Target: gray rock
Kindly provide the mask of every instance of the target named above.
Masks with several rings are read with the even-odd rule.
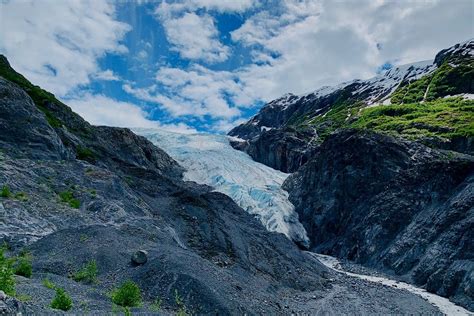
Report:
[[[426,285],[428,290],[449,298],[474,310],[474,293],[470,290],[474,281],[474,183],[474,160],[472,156],[435,150],[418,143],[396,139],[369,132],[345,131],[331,136],[321,147],[315,157],[285,181],[284,186],[290,193],[290,197],[311,240],[314,251],[347,259],[400,276],[420,286]]]
[[[148,252],[144,250],[137,250],[132,256],[131,260],[134,264],[141,265],[146,263],[148,259]]]

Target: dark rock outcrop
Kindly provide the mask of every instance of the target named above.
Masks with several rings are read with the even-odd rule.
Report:
[[[284,186],[290,193],[290,197],[311,240],[314,251],[344,258],[400,276],[431,291],[450,298],[470,308],[474,309],[474,294],[472,287],[474,280],[474,175],[474,157],[462,154],[435,150],[418,143],[406,141],[374,133],[349,130],[333,135],[323,143],[314,157],[285,181]]]
[[[261,133],[259,137],[244,141],[231,141],[231,145],[236,149],[244,151],[250,155],[255,160],[273,168],[287,173],[296,171],[301,166],[307,162],[317,148],[317,144],[312,144],[307,141],[311,138],[311,132],[298,131],[289,128],[287,129],[273,129]]]

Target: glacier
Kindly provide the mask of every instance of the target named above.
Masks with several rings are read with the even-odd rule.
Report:
[[[184,134],[151,128],[133,128],[134,132],[145,137],[153,143],[164,150],[185,168],[184,180],[209,185],[216,191],[223,193],[229,196],[242,208],[259,219],[264,226],[270,231],[282,233],[299,245],[305,248],[309,247],[309,240],[303,226],[299,221],[298,216],[288,198],[288,193],[281,188],[282,184],[289,174],[284,173],[252,160],[246,153],[233,149],[230,144],[228,136],[223,135],[199,133],[193,134]]]

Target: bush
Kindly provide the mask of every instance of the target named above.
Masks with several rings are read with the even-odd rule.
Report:
[[[7,198],[11,197],[11,193],[9,187],[6,185],[5,184],[2,188],[2,190],[0,192],[0,196],[4,198]]]
[[[84,267],[73,275],[73,279],[78,282],[83,281],[87,283],[95,283],[97,278],[97,265],[95,260],[91,260],[93,261],[88,262]]]
[[[140,290],[137,284],[130,280],[125,282],[118,288],[112,291],[112,301],[116,304],[125,307],[134,307],[140,305],[142,300]]]
[[[76,149],[77,155],[77,159],[82,160],[89,161],[93,161],[95,158],[95,156],[93,152],[89,149],[85,147],[79,146]]]
[[[15,274],[29,278],[32,276],[32,267],[31,258],[28,254],[22,255],[24,256],[19,257],[17,263],[15,267]]]
[[[64,191],[60,193],[59,194],[60,198],[63,203],[67,203],[70,207],[78,209],[80,206],[80,202],[78,199],[74,198],[73,193],[72,191]]]
[[[54,298],[51,303],[51,308],[66,311],[70,310],[72,307],[72,300],[70,296],[66,293],[64,289],[60,288],[56,288],[56,294]]]
[[[15,294],[15,282],[13,270],[13,264],[14,260],[10,258],[5,258],[4,253],[5,249],[0,247],[0,290],[11,296]]]

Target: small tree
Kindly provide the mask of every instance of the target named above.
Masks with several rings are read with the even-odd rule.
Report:
[[[0,196],[4,198],[8,198],[11,197],[11,193],[9,187],[6,185],[4,185],[1,190],[0,192]]]
[[[60,310],[67,311],[71,309],[73,305],[72,300],[68,293],[63,289],[58,287],[54,290],[56,290],[56,294],[54,298],[51,303],[51,307],[54,309],[58,309]]]
[[[142,299],[140,290],[137,284],[130,280],[125,282],[118,288],[112,291],[112,301],[116,304],[125,307],[131,307],[140,306]]]

